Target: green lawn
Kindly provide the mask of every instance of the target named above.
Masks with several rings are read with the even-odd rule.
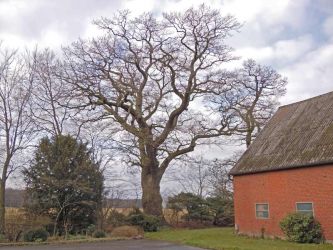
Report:
[[[188,229],[170,230],[163,230],[159,232],[149,233],[145,234],[146,238],[160,240],[177,242],[182,244],[194,246],[211,249],[228,250],[303,250],[333,250],[333,245],[329,244],[298,244],[280,240],[258,239],[250,238],[242,236],[237,236],[233,234],[233,229],[229,228],[208,228],[210,229],[187,230]]]

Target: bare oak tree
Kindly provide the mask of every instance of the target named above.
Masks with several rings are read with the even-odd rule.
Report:
[[[19,167],[24,163],[25,157],[23,154],[24,150],[30,145],[34,132],[30,115],[29,103],[31,92],[33,78],[32,69],[28,67],[24,58],[15,51],[10,51],[3,48],[0,43],[0,156],[1,172],[2,170],[0,181],[0,233],[4,233],[5,229],[5,194],[6,182],[9,176]]]
[[[156,19],[151,12],[131,19],[128,12],[120,12],[113,19],[103,18],[94,23],[105,32],[104,36],[88,41],[79,40],[64,51],[63,79],[73,87],[73,104],[78,108],[88,108],[97,110],[119,128],[119,143],[129,162],[141,167],[141,179],[143,208],[146,213],[162,217],[162,198],[160,192],[160,182],[171,161],[193,150],[201,140],[231,134],[233,129],[229,116],[225,115],[223,120],[216,120],[214,115],[210,115],[202,104],[202,97],[209,93],[214,83],[225,84],[220,69],[223,64],[235,58],[230,55],[231,49],[225,43],[226,38],[240,26],[233,16],[221,16],[220,11],[209,9],[203,5],[196,9],[191,8],[182,13],[164,14],[162,19]]]
[[[240,121],[241,126],[238,127],[238,131],[248,147],[256,136],[272,116],[276,110],[279,104],[278,99],[286,93],[286,89],[287,79],[283,77],[272,68],[268,66],[264,66],[257,64],[254,60],[250,59],[243,62],[243,67],[234,71],[229,74],[229,81],[231,81],[232,90],[226,93],[223,88],[221,91],[221,95],[215,95],[209,100],[216,103],[219,110],[223,112],[227,109],[235,113],[235,115]]]

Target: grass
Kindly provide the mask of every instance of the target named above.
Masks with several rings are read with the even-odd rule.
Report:
[[[301,244],[293,243],[281,240],[259,239],[251,238],[243,236],[238,236],[233,233],[233,229],[229,228],[210,228],[208,229],[197,229],[193,230],[183,229],[171,230],[169,229],[158,232],[150,233],[146,233],[145,235],[147,239],[162,240],[176,242],[183,244],[209,249],[226,250],[333,250],[333,245],[329,244]]]

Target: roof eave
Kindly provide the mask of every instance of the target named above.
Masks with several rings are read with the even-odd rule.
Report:
[[[324,161],[312,163],[305,164],[299,165],[290,166],[280,167],[276,167],[268,169],[264,169],[255,171],[250,171],[240,172],[234,171],[233,173],[232,169],[229,173],[229,175],[235,176],[248,175],[260,173],[271,172],[273,172],[285,170],[291,170],[303,168],[322,166],[327,165],[331,165],[333,164],[333,160],[329,160],[331,161]]]

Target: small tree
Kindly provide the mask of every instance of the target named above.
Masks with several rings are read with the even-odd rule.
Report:
[[[54,220],[54,235],[57,229],[61,229],[66,235],[70,229],[84,227],[95,222],[96,216],[95,212],[100,205],[102,197],[103,187],[103,176],[98,163],[92,161],[90,152],[87,148],[86,144],[78,142],[70,136],[56,136],[51,139],[47,138],[42,139],[36,152],[34,161],[31,167],[24,171],[25,179],[27,185],[28,203],[28,208],[32,208],[36,212],[49,214]]]

